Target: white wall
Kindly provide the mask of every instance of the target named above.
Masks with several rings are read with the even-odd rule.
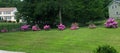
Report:
[[[109,17],[116,18],[116,19],[120,18],[120,6],[114,2],[112,4],[108,6],[109,10]],[[117,13],[118,11],[118,15]]]
[[[15,12],[17,12],[17,9],[15,9],[15,10],[10,13],[12,14],[4,14],[3,11],[1,15],[0,13],[0,17],[4,18],[3,19],[4,21],[6,16],[10,16],[12,18],[8,20],[5,21],[16,21],[15,16]]]

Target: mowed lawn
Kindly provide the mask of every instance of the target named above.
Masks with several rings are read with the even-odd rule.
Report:
[[[99,27],[95,29],[90,29],[86,27],[87,28],[81,28],[78,30],[71,30],[67,29],[63,31],[58,31],[60,30],[53,29],[49,31],[43,31],[45,30],[40,31],[32,32],[34,31],[18,32],[14,32],[4,33],[0,33],[0,50],[5,50],[16,51],[20,51],[30,53],[93,53],[94,50],[100,45],[107,45],[105,44],[113,46],[119,53],[120,51],[120,28],[115,29],[111,29]]]

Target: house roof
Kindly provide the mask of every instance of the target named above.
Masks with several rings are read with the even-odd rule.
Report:
[[[116,3],[120,3],[120,0],[115,0]]]
[[[120,1],[120,0],[113,0],[116,1]]]
[[[110,2],[108,6],[109,6],[114,2],[119,5],[120,5],[120,0],[114,0]]]
[[[14,7],[8,7],[6,8],[0,8],[0,11],[12,11],[17,9]]]

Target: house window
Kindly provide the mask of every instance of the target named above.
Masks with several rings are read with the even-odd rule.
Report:
[[[117,13],[116,11],[116,15],[119,15],[118,11]]]
[[[7,11],[3,12],[3,14],[11,14],[11,12],[10,11]]]
[[[117,8],[117,5],[115,5],[115,8]]]
[[[7,20],[11,20],[11,16],[6,16],[5,19]]]
[[[112,9],[114,9],[114,6],[112,6]]]
[[[3,13],[1,12],[0,12],[1,15]]]

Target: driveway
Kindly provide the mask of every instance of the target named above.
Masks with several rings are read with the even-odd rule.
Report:
[[[26,53],[24,52],[16,52],[10,51],[0,50],[0,53]]]

